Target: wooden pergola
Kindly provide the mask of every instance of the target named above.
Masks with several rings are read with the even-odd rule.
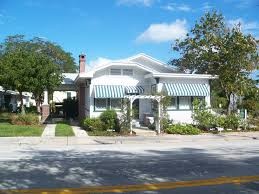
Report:
[[[164,96],[154,95],[127,95],[123,97],[129,99],[130,103],[130,111],[131,109],[130,115],[131,119],[130,120],[130,132],[132,135],[132,105],[134,101],[134,100],[139,99],[149,99],[156,100],[158,104],[158,112],[157,121],[155,122],[156,124],[156,130],[159,135],[160,133],[160,126],[161,110],[161,100],[163,97]]]

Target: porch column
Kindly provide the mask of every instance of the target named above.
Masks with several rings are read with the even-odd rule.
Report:
[[[132,134],[132,114],[133,116],[132,111],[132,105],[133,101],[130,97],[130,134]]]
[[[48,91],[46,90],[44,90],[44,98],[43,105],[48,105]]]
[[[50,113],[50,109],[48,101],[48,92],[46,89],[44,92],[44,100],[42,106],[42,122],[45,122],[48,117],[49,117]]]
[[[160,133],[160,125],[161,111],[161,107],[160,100],[161,99],[157,100],[158,106],[158,116],[156,126],[156,130],[159,135]]]

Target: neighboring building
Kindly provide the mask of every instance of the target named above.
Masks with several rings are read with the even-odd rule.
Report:
[[[76,78],[78,75],[78,73],[64,73],[62,74],[64,78],[62,82],[61,86],[58,87],[53,93],[53,102],[58,103],[63,103],[64,99],[73,98],[75,98],[77,95],[76,89],[77,90],[76,86],[74,82]]]
[[[208,106],[210,106],[210,79],[214,79],[213,75],[203,74],[190,74],[176,73],[172,67],[156,59],[144,54],[138,54],[138,55],[125,59],[116,61],[112,61],[95,68],[89,72],[85,66],[85,55],[80,55],[79,62],[80,72],[75,80],[76,85],[78,86],[79,98],[79,117],[82,118],[85,116],[92,117],[97,117],[105,110],[111,108],[119,111],[121,108],[121,103],[123,98],[129,98],[134,95],[136,99],[133,103],[133,105],[138,111],[137,119],[142,123],[144,122],[146,117],[153,115],[152,98],[156,92],[164,92],[171,97],[171,104],[168,108],[167,112],[170,118],[175,122],[192,123],[192,102],[195,96],[205,100]]]
[[[19,93],[16,91],[10,90],[6,90],[6,92],[2,86],[0,86],[0,108],[6,107],[4,108],[8,109],[12,109],[10,110],[14,112],[18,109],[16,108],[19,107],[20,103]],[[23,102],[26,107],[35,106],[36,104],[34,99],[33,98],[32,93],[27,92],[23,92]]]

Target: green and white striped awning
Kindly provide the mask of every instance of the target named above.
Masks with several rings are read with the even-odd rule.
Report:
[[[125,92],[128,94],[140,94],[144,93],[144,88],[141,86],[125,86]]]
[[[164,83],[165,87],[169,96],[208,96],[209,94],[209,90],[208,85],[204,84],[191,84],[173,83]]]
[[[95,98],[123,98],[124,96],[124,87],[120,85],[95,85],[94,88]]]

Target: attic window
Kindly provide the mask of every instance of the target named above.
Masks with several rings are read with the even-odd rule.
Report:
[[[121,75],[121,69],[111,69],[110,71],[110,75]]]
[[[123,69],[123,75],[129,76],[133,76],[133,69]]]

